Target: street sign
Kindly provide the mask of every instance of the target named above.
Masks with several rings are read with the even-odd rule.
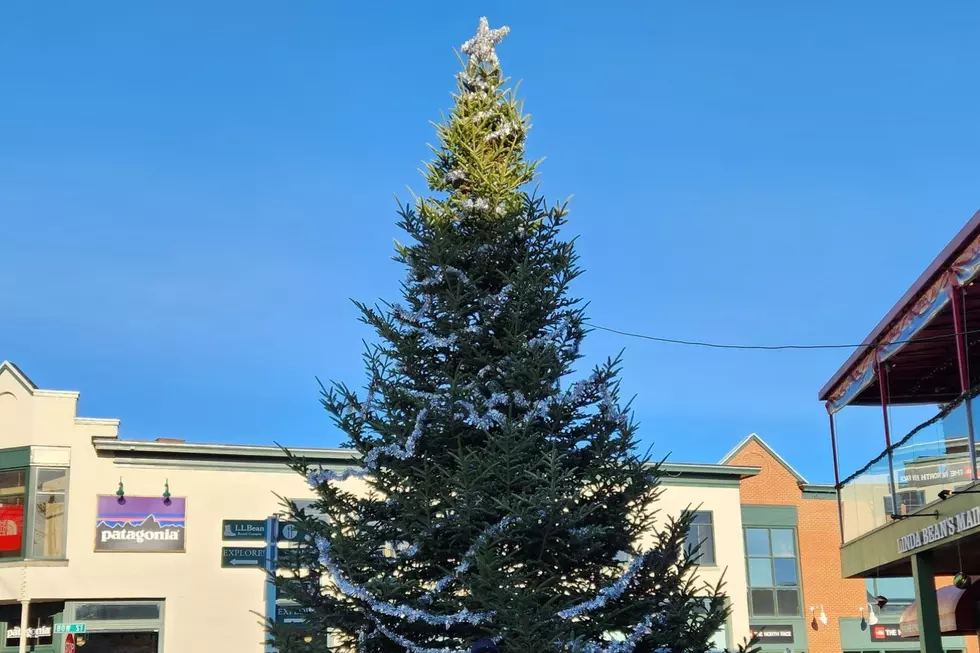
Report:
[[[227,540],[239,539],[264,540],[266,536],[266,524],[265,520],[222,520],[222,539]]]
[[[76,649],[74,635],[68,634],[65,639],[64,648],[64,653],[75,653]]]
[[[292,605],[278,605],[276,608],[276,623],[283,625],[301,625],[305,623],[308,615],[313,611],[312,608],[308,608]]]
[[[236,567],[265,569],[266,547],[222,547],[221,558],[221,567],[234,568]]]
[[[86,633],[86,623],[61,623],[59,624],[54,624],[54,634],[75,633]]]

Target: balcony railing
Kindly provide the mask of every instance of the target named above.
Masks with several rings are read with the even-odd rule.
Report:
[[[980,388],[976,388],[912,430],[860,470],[842,481],[838,487],[841,512],[842,534],[845,543],[888,523],[893,517],[908,514],[938,499],[938,492],[943,489],[953,489],[973,482],[975,474],[970,448],[970,421],[975,433],[980,433],[976,412],[980,407],[975,397],[980,393]]]

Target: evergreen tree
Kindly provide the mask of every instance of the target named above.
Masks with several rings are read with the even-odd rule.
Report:
[[[528,122],[501,72],[494,49],[508,29],[491,30],[482,18],[477,35],[461,47],[467,56],[448,119],[437,127],[439,144],[425,174],[431,195],[400,208],[400,226],[410,236],[406,245],[397,244],[397,259],[407,267],[402,303],[374,307],[358,304],[364,321],[376,331],[378,343],[365,352],[368,383],[361,395],[341,383],[324,392],[323,404],[360,456],[361,466],[351,470],[324,470],[293,460],[317,491],[316,516],[291,508],[312,538],[296,551],[291,565],[306,574],[301,581],[278,580],[283,593],[309,611],[308,630],[271,629],[281,652],[326,651],[325,632],[330,631],[333,651],[443,653],[468,650],[480,637],[494,637],[503,653],[566,651],[625,653],[661,650],[701,652],[728,616],[721,588],[699,584],[684,546],[689,517],[655,519],[659,467],[636,452],[636,427],[618,398],[618,358],[571,382],[585,332],[582,304],[569,293],[569,284],[580,274],[572,242],[561,238],[567,207],[548,204],[526,189],[535,176],[535,164],[524,159]],[[359,478],[363,492],[342,481]]]

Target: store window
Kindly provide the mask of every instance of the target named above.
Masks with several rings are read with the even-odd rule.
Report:
[[[0,468],[0,560],[31,558],[65,559],[69,471],[67,467],[35,467]]]
[[[690,528],[686,536],[685,547],[688,556],[695,552],[695,563],[702,565],[715,565],[715,553],[712,518],[712,512],[694,512]]]
[[[26,637],[29,651],[46,647],[52,646],[54,641],[54,624],[57,616],[63,612],[64,603],[33,602],[29,604]],[[18,650],[21,636],[21,612],[22,606],[18,604],[9,604],[0,606],[0,627],[3,631],[3,638],[0,642],[0,650],[7,649]]]
[[[865,578],[867,598],[868,603],[878,616],[900,616],[908,606],[914,603],[915,597],[913,578],[909,577],[899,577],[895,578]],[[876,602],[876,596],[883,596],[889,600],[884,607],[877,607]]]
[[[745,532],[749,593],[751,614],[756,617],[777,616],[799,616],[801,612],[799,573],[794,529],[787,528],[746,528]]]

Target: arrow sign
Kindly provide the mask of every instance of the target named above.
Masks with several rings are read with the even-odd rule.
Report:
[[[279,605],[276,610],[276,622],[284,625],[289,624],[293,625],[298,624],[304,624],[306,621],[306,616],[314,611],[310,608],[305,608],[297,606],[287,606]]]
[[[221,566],[225,568],[247,567],[258,568],[264,568],[265,564],[265,555],[266,551],[265,547],[222,547]]]

